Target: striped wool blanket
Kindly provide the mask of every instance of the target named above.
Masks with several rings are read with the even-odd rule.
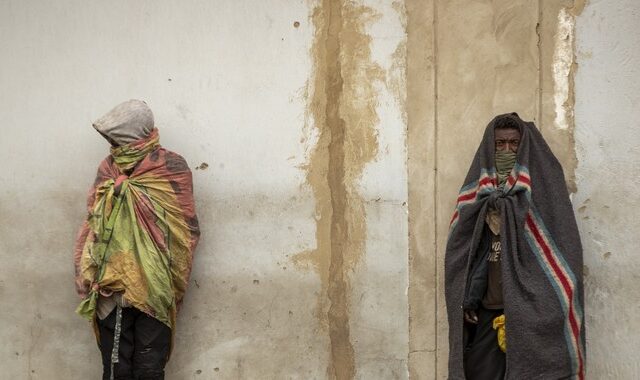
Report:
[[[456,208],[451,221],[445,259],[445,290],[449,328],[449,379],[464,379],[463,358],[463,301],[467,277],[480,240],[488,206],[492,205],[499,210],[501,217],[502,279],[506,321],[507,352],[506,356],[507,366],[506,379],[585,379],[585,339],[582,273],[583,262],[580,238],[565,182],[562,167],[533,123],[524,121],[515,113],[497,116],[489,123],[458,197]],[[515,166],[503,188],[498,188],[494,156],[495,149],[494,132],[496,121],[505,117],[512,118],[520,127],[521,139]]]

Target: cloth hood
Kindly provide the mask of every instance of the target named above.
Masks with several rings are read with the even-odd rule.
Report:
[[[132,99],[124,102],[116,106],[106,114],[93,123],[94,128],[113,145],[120,146],[125,145],[149,136],[154,128],[154,118],[151,110],[144,101]]]

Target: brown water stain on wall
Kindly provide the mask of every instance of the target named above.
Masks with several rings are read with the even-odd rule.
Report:
[[[396,48],[394,52],[391,56],[391,65],[387,71],[386,78],[386,85],[391,94],[393,95],[400,110],[403,123],[405,125],[407,124],[406,101],[407,101],[406,78],[406,57],[407,43],[403,40]]]
[[[370,43],[372,38],[365,33],[365,26],[379,17],[371,9],[346,0],[325,0],[313,10],[312,21],[316,31],[311,52],[314,62],[311,96],[308,107],[317,135],[317,143],[306,164],[307,179],[316,199],[316,248],[296,254],[292,259],[299,267],[314,267],[321,277],[322,290],[319,297],[317,313],[323,327],[329,330],[331,361],[327,369],[330,379],[352,379],[355,375],[355,357],[350,335],[349,316],[350,274],[364,253],[366,236],[366,218],[363,199],[358,192],[357,183],[367,162],[374,160],[378,152],[378,143],[375,128],[379,118],[376,113],[377,95],[373,85],[384,80],[384,71],[371,60]]]

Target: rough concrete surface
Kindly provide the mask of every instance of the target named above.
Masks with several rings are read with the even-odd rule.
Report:
[[[436,332],[437,350],[436,379],[447,378],[448,332],[444,295],[444,255],[449,224],[458,192],[486,125],[494,115],[516,110],[525,120],[531,120],[535,114],[537,99],[538,73],[536,24],[538,15],[536,2],[523,0],[486,2],[438,1],[436,7],[436,78],[437,82],[436,105],[437,109],[436,130],[436,202],[437,328]]]
[[[3,121],[0,157],[9,168],[1,175],[0,204],[1,305],[1,379],[97,379],[100,372],[100,357],[89,325],[73,313],[78,301],[73,289],[71,252],[75,234],[85,214],[85,196],[100,160],[108,154],[108,145],[92,128],[90,123],[123,99],[144,98],[154,111],[162,145],[183,155],[193,170],[197,210],[202,228],[202,240],[196,252],[191,284],[178,321],[175,350],[167,369],[167,379],[195,379],[324,378],[329,358],[329,340],[314,312],[321,281],[315,274],[296,270],[289,260],[293,253],[315,244],[314,198],[299,167],[307,160],[302,139],[306,101],[303,88],[311,75],[312,58],[309,53],[315,31],[309,17],[311,8],[305,1],[233,2],[187,1],[178,3],[162,1],[110,2],[88,1],[3,1],[0,5],[3,58],[0,64],[0,111]]]
[[[406,4],[407,20],[407,115],[408,129],[407,133],[408,167],[409,243],[409,273],[410,277],[408,293],[409,307],[409,371],[411,379],[429,379],[434,377],[436,372],[436,312],[437,307],[436,286],[437,271],[436,258],[436,204],[435,200],[436,184],[436,133],[435,122],[436,118],[435,99],[436,90],[434,1],[408,0]]]
[[[635,191],[640,184],[640,131],[637,126],[640,115],[640,32],[637,27],[640,16],[640,3],[633,1],[590,1],[576,21],[576,54],[578,65],[575,81],[575,136],[578,161],[574,206],[585,252],[585,276],[588,379],[640,379],[640,364],[637,359],[640,336],[640,324],[637,318],[640,314],[639,293],[640,266],[636,249],[640,244],[640,220],[636,211],[640,204],[640,199]]]
[[[279,379],[284,378],[406,378],[408,349],[406,175],[405,124],[402,120],[404,27],[402,3],[337,1],[133,2],[6,2],[1,5],[2,48],[8,53],[1,63],[2,87],[0,111],[6,121],[0,157],[12,167],[3,176],[0,204],[2,217],[0,250],[4,264],[0,270],[3,306],[0,337],[8,343],[0,351],[4,368],[0,378],[87,378],[97,378],[100,371],[99,357],[90,327],[72,313],[78,301],[72,291],[71,247],[84,213],[85,195],[100,160],[108,153],[107,144],[91,129],[90,122],[123,99],[144,98],[154,110],[162,144],[184,155],[194,170],[195,193],[203,234],[195,259],[191,286],[178,321],[175,352],[167,368],[167,378]],[[317,270],[308,270],[297,252],[318,252],[308,255]]]
[[[381,377],[406,378],[406,313],[407,303],[403,293],[406,286],[406,216],[406,177],[392,172],[404,173],[404,124],[397,117],[390,117],[384,132],[375,130],[383,117],[379,113],[397,112],[397,105],[389,101],[394,94],[382,89],[388,71],[393,79],[390,87],[397,93],[404,93],[402,74],[398,76],[392,67],[396,61],[389,61],[393,53],[383,51],[403,43],[404,34],[399,15],[392,8],[379,11],[383,4],[324,0],[314,9],[312,19],[316,29],[312,55],[314,59],[314,75],[309,105],[317,140],[306,165],[307,179],[316,198],[316,247],[300,253],[293,259],[298,266],[310,266],[316,269],[322,282],[317,311],[318,318],[329,332],[331,357],[327,372],[330,378],[343,379]],[[381,19],[385,21],[380,42],[372,47],[373,34]],[[397,186],[380,186],[383,176],[398,177]],[[379,50],[382,55],[381,60],[388,65],[386,69],[371,56]],[[365,165],[375,159],[379,162],[364,176]],[[394,225],[392,236],[377,232]],[[379,350],[380,344],[386,347],[383,356]]]
[[[5,169],[0,176],[0,327],[0,379],[99,379],[100,359],[90,326],[73,313],[78,301],[73,290],[71,255],[75,234],[85,214],[85,196],[100,160],[108,153],[108,145],[92,128],[90,122],[126,98],[144,98],[153,109],[162,144],[184,155],[193,170],[197,207],[202,231],[189,290],[178,323],[174,353],[167,368],[167,379],[443,379],[447,377],[447,324],[443,293],[443,260],[448,224],[455,198],[486,124],[495,114],[512,111],[536,123],[562,163],[574,201],[585,250],[588,378],[640,378],[637,361],[638,267],[633,250],[638,244],[637,195],[629,190],[638,186],[638,79],[638,4],[632,1],[536,0],[400,0],[136,1],[5,1],[0,2],[0,118],[3,122],[0,153]]]
[[[579,69],[575,49],[582,36],[589,37],[587,32],[576,32],[576,20],[585,7],[585,1],[407,1],[408,33],[407,58],[407,84],[410,260],[410,354],[409,367],[412,378],[447,378],[447,325],[443,293],[443,259],[448,223],[457,193],[486,124],[494,115],[515,110],[525,119],[535,121],[564,167],[568,189],[576,192],[575,168],[577,164],[574,139],[574,104],[581,94],[574,91],[574,78]],[[630,50],[624,50],[620,59],[631,67]],[[632,4],[625,4],[613,9],[635,12]],[[584,27],[595,35],[601,30],[600,24]],[[584,78],[595,76],[607,69],[600,66]],[[630,16],[621,23],[626,28],[634,28]],[[620,14],[610,14],[610,22],[614,23],[622,18]],[[628,154],[621,162],[633,162],[634,157]],[[585,252],[586,260],[591,253],[587,242]],[[591,175],[585,182],[598,183]],[[603,315],[594,311],[600,321],[604,321]],[[630,46],[638,46],[636,39],[629,42]],[[590,363],[600,359],[590,357]]]

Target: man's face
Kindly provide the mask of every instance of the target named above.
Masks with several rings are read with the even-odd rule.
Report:
[[[517,152],[519,146],[520,140],[520,133],[518,129],[508,128],[500,128],[495,130],[495,148],[496,152]]]

